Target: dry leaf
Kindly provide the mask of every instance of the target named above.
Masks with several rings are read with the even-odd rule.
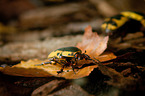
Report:
[[[55,64],[43,64],[41,63],[48,62],[50,61],[48,60],[41,60],[35,59],[35,60],[21,61],[22,62],[18,64],[11,67],[9,66],[4,67],[0,67],[0,71],[4,73],[5,74],[17,76],[32,77],[48,77],[50,76],[63,77],[67,79],[76,79],[84,77],[89,75],[93,69],[99,67],[96,64],[92,65],[94,63],[93,60],[81,60],[77,61],[77,64],[76,69],[75,67],[73,72],[72,66],[64,66],[63,72],[58,74],[58,70],[59,71],[62,69],[63,65],[57,63]],[[86,50],[86,55],[87,53],[90,57],[98,59],[100,61],[105,61],[110,60],[116,58],[116,56],[112,53],[105,54],[101,56],[98,56],[103,53],[106,48],[107,48],[108,36],[104,37],[99,36],[96,32],[94,33],[93,34],[91,26],[88,26],[85,30],[85,31],[82,42],[77,45],[78,49],[79,47],[84,53]]]
[[[31,95],[32,96],[46,96],[55,89],[59,87],[61,84],[65,82],[66,81],[60,80],[54,80],[52,81],[47,83],[34,90]]]
[[[102,35],[102,37],[97,34],[96,32],[92,32],[92,30],[91,26],[87,26],[89,27],[85,28],[85,32],[83,37],[82,42],[77,44],[77,47],[81,49],[83,53],[84,52],[86,51],[86,54],[90,55],[88,56],[95,58],[93,57],[97,57],[104,52],[107,47],[107,43],[109,38],[108,36],[104,37]]]
[[[134,33],[129,33],[123,38],[124,42],[120,42],[119,38],[115,39],[116,40],[111,40],[109,46],[114,49],[115,47],[115,51],[120,50],[127,49],[128,48],[132,48],[140,50],[144,50],[145,49],[144,45],[145,39],[143,36],[143,32],[138,32]]]
[[[58,74],[57,71],[60,71],[62,67],[60,64],[52,65],[53,64],[39,65],[40,64],[44,62],[46,62],[49,60],[42,61],[37,59],[33,60],[29,60],[25,62],[24,61],[20,61],[22,62],[18,64],[11,67],[9,66],[3,67],[5,68],[1,67],[0,66],[0,71],[4,73],[5,74],[17,76],[32,77],[48,77],[50,76],[63,77],[67,79],[75,79],[87,76],[92,72],[90,71],[94,71],[92,70],[97,67],[97,65],[89,66],[85,67],[81,69],[75,69],[75,74],[74,71],[73,72],[72,67],[65,67],[62,73]]]
[[[135,86],[136,86],[137,80],[137,79],[130,76],[126,77],[125,77],[120,73],[116,71],[116,70],[106,66],[98,64],[100,65],[98,67],[101,72],[105,75],[109,76],[111,79],[112,80],[106,81],[106,82],[111,85],[121,88],[126,89],[127,87],[127,90],[132,89],[134,85]]]
[[[48,73],[40,66],[36,66],[34,65],[41,64],[43,62],[45,62],[37,59],[34,60],[29,60],[25,62],[26,61],[20,61],[22,62],[11,67],[9,66],[3,67],[5,68],[1,67],[0,66],[0,71],[4,73],[5,74],[17,76],[32,77],[43,77],[52,76],[52,75]],[[53,70],[53,67],[55,67],[55,66],[51,66],[51,64],[49,68],[48,66],[48,70]]]
[[[95,96],[90,94],[89,93],[82,89],[79,85],[73,84],[72,84],[64,88],[62,88],[62,89],[52,93],[46,96]]]
[[[112,53],[103,53],[103,54],[95,58],[101,62],[103,62],[111,60],[117,58],[117,56]]]

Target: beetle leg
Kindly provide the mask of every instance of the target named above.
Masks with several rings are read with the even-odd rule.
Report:
[[[94,60],[92,59],[93,62],[97,64],[101,65],[101,63],[98,59],[94,58]],[[97,61],[97,62],[96,63],[96,61]]]
[[[53,64],[50,62],[44,62],[40,64],[36,64],[35,66],[40,66],[46,64]]]
[[[58,74],[63,72],[64,66],[63,66],[60,71],[57,71]]]
[[[62,61],[64,61],[62,58],[64,57],[61,58],[62,60],[59,59],[55,57],[49,59],[51,63],[52,64],[56,64],[56,63],[60,64],[65,63]]]
[[[82,59],[83,58],[86,60],[91,60],[91,59],[87,54],[83,53],[82,55]]]
[[[53,57],[54,58],[49,58],[50,61],[48,62],[44,62],[40,64],[36,64],[35,66],[39,66],[47,64],[56,64],[56,61],[58,64],[57,60],[58,62],[57,58]]]
[[[74,71],[76,64],[77,66],[76,58],[74,63],[74,61],[71,61],[71,64],[70,64],[74,73],[75,74],[76,74],[75,69]]]
[[[59,74],[63,72],[63,69],[62,68],[61,70],[56,72]]]
[[[74,73],[75,75],[76,73],[74,70],[74,66],[73,65],[71,66]]]

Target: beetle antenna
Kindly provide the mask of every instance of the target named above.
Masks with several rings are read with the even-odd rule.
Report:
[[[99,65],[101,65],[101,62],[97,59],[95,58],[91,60],[95,61],[93,62]],[[96,61],[97,61],[97,62],[96,63]]]

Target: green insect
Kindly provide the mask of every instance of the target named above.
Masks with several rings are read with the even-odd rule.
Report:
[[[49,58],[50,62],[45,62],[41,64],[38,65],[51,64],[55,64],[57,63],[62,65],[62,66],[61,70],[57,72],[58,74],[63,72],[64,67],[66,67],[71,66],[73,70],[73,72],[75,68],[79,68],[77,66],[77,61],[84,59],[87,60],[91,60],[89,56],[87,54],[83,53],[82,52],[79,48],[75,47],[63,47],[65,48],[60,48],[53,51],[48,55],[48,60]]]
[[[142,13],[131,11],[125,11],[123,12],[122,12],[118,15],[108,18],[105,19],[104,22],[101,27],[103,31],[103,32],[105,35],[109,35],[113,37],[121,36],[121,38],[125,37],[128,32],[132,32],[143,31],[145,31],[141,29],[145,28],[145,15]]]

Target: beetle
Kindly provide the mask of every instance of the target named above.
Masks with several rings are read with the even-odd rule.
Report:
[[[126,22],[128,21],[128,18],[122,15],[118,15],[108,18],[105,19],[103,25],[102,23],[101,27],[103,31],[104,32],[108,35],[112,35],[114,30],[118,29],[120,27]]]
[[[125,37],[128,32],[132,32],[143,31],[145,31],[141,29],[145,28],[145,15],[142,13],[131,11],[125,11],[123,12],[122,12],[118,15],[108,18],[105,19],[104,22],[101,27],[103,31],[103,34],[108,35],[114,38],[115,37],[121,36],[121,41],[123,41],[123,37]]]
[[[145,28],[145,15],[143,13],[131,11],[126,11],[119,13],[122,14],[122,15],[131,19],[133,19],[139,21],[140,21],[140,22]]]
[[[63,72],[64,67],[71,66],[74,72],[75,67],[76,68],[78,68],[77,63],[78,60],[83,60],[83,59],[87,60],[91,60],[89,56],[87,54],[83,53],[82,53],[81,49],[80,49],[76,47],[62,47],[64,48],[60,48],[53,51],[48,55],[48,60],[49,58],[50,62],[44,62],[41,64],[38,65],[51,64],[55,64],[57,63],[62,65],[62,67],[60,71],[57,71],[58,74]]]

